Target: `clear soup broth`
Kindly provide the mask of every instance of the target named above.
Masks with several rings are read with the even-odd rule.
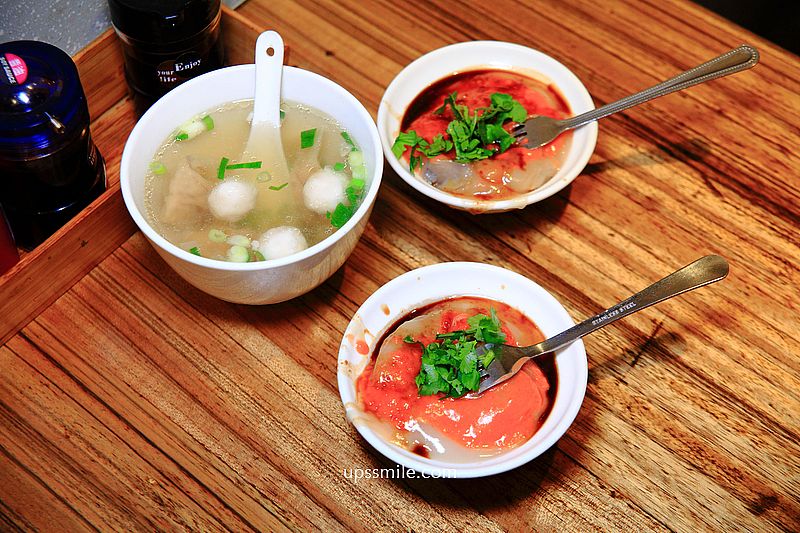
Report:
[[[158,233],[177,246],[196,255],[218,260],[243,262],[275,259],[296,253],[321,241],[342,226],[358,207],[366,187],[366,170],[361,152],[347,132],[330,116],[318,110],[294,102],[282,101],[280,134],[289,173],[279,178],[269,170],[271,162],[259,160],[245,151],[250,131],[253,101],[245,100],[228,104],[201,114],[180,127],[167,138],[154,156],[145,180],[147,220]]]

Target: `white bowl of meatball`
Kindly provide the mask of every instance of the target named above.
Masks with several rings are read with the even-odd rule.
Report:
[[[285,301],[303,294],[320,285],[340,268],[357,244],[371,212],[382,177],[383,158],[379,135],[371,115],[351,93],[327,78],[299,68],[283,67],[280,133],[289,174],[274,172],[267,157],[262,160],[242,148],[248,139],[255,80],[255,65],[240,65],[213,71],[184,83],[157,101],[139,120],[126,143],[121,162],[120,179],[124,202],[136,224],[164,261],[193,286],[220,299],[236,303],[259,305]]]

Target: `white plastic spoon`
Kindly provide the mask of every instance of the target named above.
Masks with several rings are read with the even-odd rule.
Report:
[[[281,83],[284,54],[284,44],[280,34],[274,31],[265,31],[258,37],[255,49],[255,57],[256,73],[254,107],[250,133],[245,150],[249,157],[262,161],[262,170],[270,174],[272,182],[279,184],[289,182],[289,172],[282,145],[280,130]]]

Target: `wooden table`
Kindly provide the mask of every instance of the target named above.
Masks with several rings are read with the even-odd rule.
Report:
[[[442,207],[412,190],[388,168],[370,223],[353,256],[327,283],[299,299],[275,306],[249,307],[224,303],[195,290],[170,270],[137,232],[0,347],[0,529],[87,530],[277,530],[512,531],[535,530],[800,530],[800,336],[798,329],[800,174],[800,64],[799,59],[687,1],[464,2],[421,2],[414,7],[395,2],[251,0],[238,11],[256,26],[278,29],[291,47],[290,63],[326,75],[354,93],[374,115],[384,88],[404,65],[426,52],[453,42],[477,39],[510,40],[537,48],[561,60],[582,79],[598,105],[637,91],[747,41],[761,49],[762,61],[755,69],[661,99],[602,121],[596,152],[582,176],[557,196],[521,211],[496,216],[474,216]],[[708,252],[728,257],[732,270],[727,280],[638,314],[585,339],[591,375],[583,407],[568,433],[542,457],[509,473],[478,480],[348,479],[344,470],[395,467],[364,442],[345,418],[336,385],[336,356],[342,333],[355,310],[379,285],[412,268],[444,261],[467,260],[496,264],[524,274],[550,290],[576,319],[584,318]],[[98,140],[113,172],[117,170],[121,143],[106,132]]]

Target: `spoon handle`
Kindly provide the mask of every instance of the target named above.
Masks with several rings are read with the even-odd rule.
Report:
[[[560,121],[564,129],[572,129],[658,97],[687,88],[691,86],[751,68],[759,62],[759,53],[754,47],[744,44],[713,59],[654,86],[596,109],[568,119]]]
[[[720,280],[728,275],[729,267],[727,261],[722,257],[714,255],[709,255],[699,259],[669,275],[623,301],[596,315],[532,347],[536,353],[546,353],[560,348],[598,329],[629,315],[672,297]]]
[[[284,45],[281,35],[274,31],[264,31],[257,39],[255,49],[256,76],[255,85],[255,94],[259,96],[254,100],[254,104],[252,124],[268,124],[278,128],[280,124],[280,107],[281,84],[274,81],[280,80],[284,57]]]

